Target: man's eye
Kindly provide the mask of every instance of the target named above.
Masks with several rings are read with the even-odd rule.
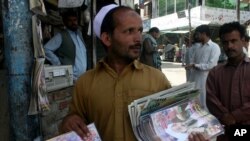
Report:
[[[140,28],[139,31],[141,34],[143,32],[143,28]]]
[[[133,32],[133,29],[129,29],[128,32],[131,33]]]
[[[233,44],[238,42],[238,40],[234,39],[236,40],[232,40],[232,42]]]
[[[137,30],[136,30],[133,28],[129,29],[128,28],[125,32],[129,34],[130,34],[138,32],[142,33],[143,29],[142,28]]]
[[[224,45],[227,45],[229,43],[225,41],[221,43]]]

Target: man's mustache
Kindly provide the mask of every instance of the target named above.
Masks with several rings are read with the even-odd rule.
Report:
[[[232,52],[237,52],[233,49],[229,49],[231,50],[229,50],[225,51],[229,53]]]
[[[131,48],[141,48],[142,43],[141,45],[141,43],[137,43],[137,44],[131,46]]]

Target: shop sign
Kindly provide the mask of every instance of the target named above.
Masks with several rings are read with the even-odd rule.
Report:
[[[236,10],[227,9],[217,8],[208,7],[204,7],[201,15],[201,19],[211,21],[211,23],[216,24],[222,25],[223,24],[228,22],[237,21],[237,15]],[[240,23],[242,24],[246,22],[246,21],[250,19],[250,12],[248,11],[240,11]]]

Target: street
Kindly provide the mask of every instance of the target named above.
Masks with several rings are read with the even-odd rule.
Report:
[[[181,63],[172,62],[168,62],[162,61],[162,71],[166,76],[170,82],[172,86],[176,86],[178,85],[186,82],[186,73],[184,67],[181,66]]]

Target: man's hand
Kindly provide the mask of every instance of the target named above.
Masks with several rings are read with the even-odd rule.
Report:
[[[165,45],[163,44],[159,45],[158,44],[157,49],[164,49]]]
[[[209,140],[206,140],[202,134],[200,133],[191,133],[188,137],[188,141],[207,141]]]
[[[74,114],[75,115],[69,115],[64,118],[62,122],[61,129],[61,131],[65,133],[65,132],[74,131],[83,139],[86,139],[91,135],[88,129],[86,124],[85,124],[83,119],[79,116]]]
[[[221,119],[222,124],[226,125],[227,126],[231,125],[236,123],[236,121],[232,114],[230,113],[226,113]]]
[[[195,68],[195,64],[189,64],[185,66],[185,69],[188,69]]]

